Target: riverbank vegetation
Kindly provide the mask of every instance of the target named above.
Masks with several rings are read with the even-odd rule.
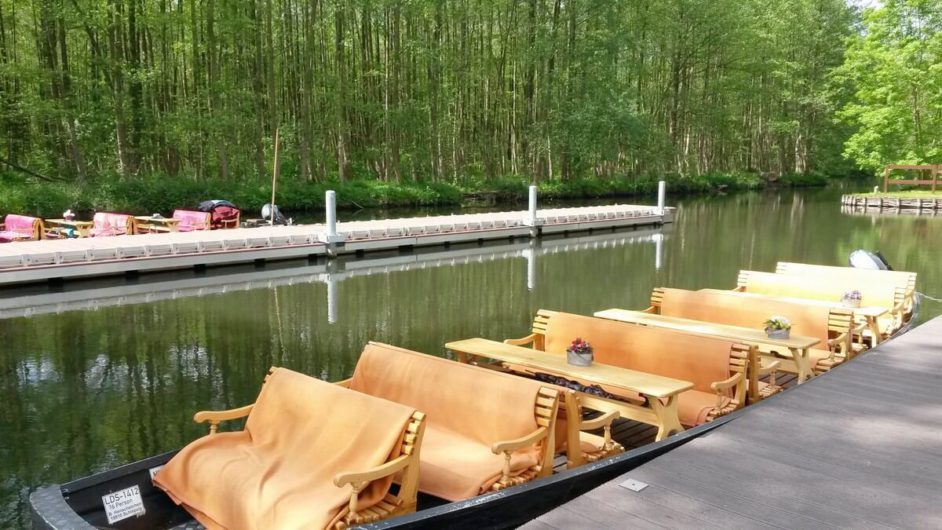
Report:
[[[871,148],[847,146],[852,161],[841,156],[848,138],[879,128],[847,107],[875,104],[858,91],[872,35],[857,31],[858,13],[843,0],[736,0],[618,1],[506,0],[470,2],[403,0],[88,1],[0,0],[0,158],[40,177],[6,176],[1,208],[44,214],[61,208],[162,211],[212,196],[255,206],[268,201],[276,130],[280,139],[279,203],[291,209],[317,207],[328,185],[352,204],[456,204],[469,193],[516,197],[526,182],[537,182],[546,197],[585,197],[647,193],[666,174],[679,192],[757,187],[769,183],[818,181],[816,174],[847,174]],[[938,24],[927,12],[938,0],[887,1],[882,9]],[[864,23],[898,24],[869,13]],[[847,42],[853,52],[843,70]],[[926,93],[918,105],[935,105]],[[844,107],[843,122],[833,118]]]
[[[28,212],[44,217],[56,217],[66,209],[86,213],[94,210],[119,211],[143,215],[158,212],[168,215],[176,208],[194,207],[201,199],[224,197],[248,208],[251,216],[255,214],[253,206],[269,202],[271,191],[268,183],[245,180],[234,181],[149,178],[97,180],[83,185],[28,181],[20,177],[0,178],[0,212]],[[472,202],[525,203],[529,181],[523,177],[467,181],[461,185],[444,182],[389,183],[378,180],[359,179],[346,181],[308,182],[288,179],[278,187],[278,204],[285,213],[309,211],[323,207],[325,190],[331,189],[337,191],[338,207],[346,208],[436,206],[458,206]],[[539,184],[541,200],[652,196],[656,193],[658,177],[612,179],[590,177],[581,179],[544,181]],[[828,180],[823,174],[787,174],[771,183],[754,174],[711,174],[688,178],[675,175],[662,176],[668,183],[672,194],[708,193],[761,188],[772,186],[793,187],[824,185]]]

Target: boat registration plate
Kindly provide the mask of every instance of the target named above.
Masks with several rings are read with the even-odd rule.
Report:
[[[119,491],[112,492],[102,496],[103,505],[107,516],[108,524],[113,524],[119,521],[135,516],[143,515],[146,511],[144,505],[140,489],[138,485],[133,486]]]

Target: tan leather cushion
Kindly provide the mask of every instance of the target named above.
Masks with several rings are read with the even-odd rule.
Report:
[[[325,529],[346,513],[351,489],[336,487],[331,480],[340,472],[363,471],[382,464],[398,449],[405,428],[415,409],[349,390],[279,367],[268,378],[246,423],[245,430],[202,437],[186,446],[153,479],[175,502],[182,504],[201,523],[211,529],[249,530],[283,528]],[[374,505],[384,497],[391,483],[391,479],[375,482],[361,494],[358,510]]]
[[[915,285],[917,273],[906,271],[872,270],[843,266],[826,266],[800,263],[778,262],[776,269],[778,274],[784,274],[798,276],[810,276],[820,278],[828,278],[853,279],[861,283],[874,283],[888,285],[898,288],[909,289],[911,285]]]
[[[539,428],[534,413],[536,398],[542,385],[538,382],[378,343],[371,342],[364,349],[349,385],[351,389],[404,404],[426,413],[427,431],[421,452],[420,490],[450,500],[468,498],[486,490],[498,477],[502,467],[493,468],[493,458],[503,458],[490,452],[490,448],[494,442],[513,440],[527,435]],[[532,448],[515,457],[515,471],[524,471],[532,462],[525,456],[533,452]],[[455,441],[454,446],[440,447],[436,445],[444,440]],[[456,473],[466,476],[467,481],[455,481],[452,476]],[[473,482],[477,484],[476,488],[468,487]]]
[[[503,454],[497,455],[492,452],[489,445],[473,440],[466,436],[437,427],[432,423],[428,424],[420,454],[420,490],[450,501],[454,501],[471,498],[487,491],[501,476],[504,460]],[[539,450],[535,446],[527,450],[514,453],[511,459],[511,470],[523,471],[539,463]]]
[[[774,315],[787,317],[792,322],[792,334],[817,338],[826,343],[829,337],[828,333],[829,307],[763,298],[755,298],[723,294],[707,291],[691,291],[680,289],[665,288],[660,311],[662,315],[758,329],[763,329],[765,320]]]
[[[696,390],[691,390],[681,393],[678,397],[678,412],[680,421],[684,426],[689,427],[699,425],[707,421],[707,417],[712,410],[717,406],[717,395],[712,392],[703,392]],[[722,408],[730,403],[731,399],[727,397],[723,397],[720,404]]]
[[[574,338],[582,338],[592,345],[597,362],[692,382],[695,389],[711,392],[710,383],[727,379],[730,375],[729,369],[731,341],[708,337],[685,334],[667,330],[566,313],[554,313],[549,320],[546,332],[545,351],[563,355]]]
[[[809,275],[791,275],[745,271],[749,273],[745,291],[778,296],[785,296],[818,300],[824,300],[839,304],[843,295],[852,290],[859,290],[862,295],[861,305],[883,307],[890,309],[895,305],[895,290],[892,282],[885,284],[869,281],[865,281],[852,277],[830,277],[822,278]]]

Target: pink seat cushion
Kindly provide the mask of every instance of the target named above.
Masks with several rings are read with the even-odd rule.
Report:
[[[184,210],[175,210],[172,217],[180,221],[177,228],[180,232],[187,232],[197,230],[209,230],[211,221],[211,214],[207,212]]]
[[[4,219],[4,231],[0,233],[0,241],[13,241],[23,239],[31,239],[36,236],[35,224],[40,220],[34,217],[12,214],[7,214]]]
[[[127,234],[130,223],[131,215],[121,214],[98,212],[93,216],[93,226],[89,233],[90,237],[113,236]]]

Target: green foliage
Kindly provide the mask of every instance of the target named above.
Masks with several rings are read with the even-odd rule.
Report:
[[[161,177],[127,180],[104,178],[81,185],[30,181],[17,175],[0,175],[0,214],[19,213],[55,218],[67,209],[86,214],[96,211],[114,211],[142,215],[158,212],[168,216],[176,208],[193,209],[202,200],[227,198],[248,212],[255,212],[272,199],[270,187],[246,181],[233,182],[217,180],[199,181],[172,179]],[[339,208],[439,206],[462,204],[468,196],[481,193],[494,194],[500,202],[516,202],[526,199],[530,182],[522,177],[508,176],[493,180],[478,179],[460,186],[437,182],[414,182],[398,184],[362,179],[343,182],[335,181],[322,183],[289,181],[279,187],[276,201],[284,212],[314,211],[324,207],[326,190],[336,190]],[[653,176],[612,178],[590,177],[585,179],[544,181],[539,184],[540,199],[579,199],[621,196],[654,196],[659,177]],[[767,184],[756,173],[716,173],[691,177],[670,174],[660,177],[666,180],[671,194],[693,194],[761,188]],[[825,176],[789,174],[776,181],[774,185],[795,186],[823,186],[827,180]]]
[[[845,144],[845,155],[876,174],[884,165],[892,163],[905,164],[938,163],[942,160],[942,68],[942,0],[888,0],[879,8],[866,10],[863,17],[863,30],[850,41],[845,63],[836,73],[835,80],[853,95],[837,116],[856,130]]]
[[[494,189],[502,195],[518,194],[521,186],[506,174],[546,183],[547,193],[563,196],[637,192],[645,175],[679,173],[681,188],[710,188],[697,180],[702,174],[842,172],[840,153],[850,127],[829,119],[847,93],[827,84],[833,68],[842,63],[845,39],[852,34],[853,12],[843,0],[642,0],[442,2],[299,1],[44,1],[0,0],[0,139],[0,156],[44,174],[69,177],[98,188],[86,202],[124,208],[166,190],[160,208],[195,194],[241,194],[253,204],[264,200],[278,132],[282,185],[307,205],[320,201],[311,183],[350,182],[353,199],[379,204],[456,200],[456,190],[423,184],[444,182],[462,189]]]

